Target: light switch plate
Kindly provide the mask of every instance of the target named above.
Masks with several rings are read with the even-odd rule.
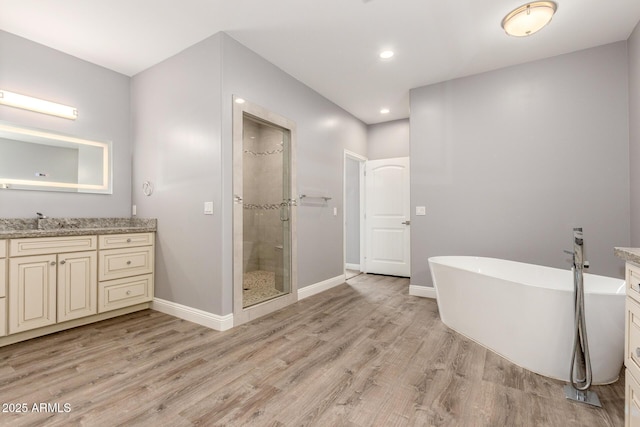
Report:
[[[213,202],[211,201],[207,202],[204,202],[204,214],[207,215],[213,215]]]
[[[422,216],[426,215],[426,207],[424,206],[416,206],[416,210],[415,215],[418,216]]]

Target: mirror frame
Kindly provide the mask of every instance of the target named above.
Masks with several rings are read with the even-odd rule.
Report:
[[[53,146],[90,146],[102,149],[102,182],[98,184],[85,184],[38,180],[30,180],[0,177],[0,189],[36,190],[43,191],[55,191],[85,193],[112,194],[112,141],[101,141],[93,139],[86,139],[45,130],[16,125],[0,121],[0,133],[8,135],[8,139],[29,143],[35,143],[34,139],[43,139],[51,141]]]

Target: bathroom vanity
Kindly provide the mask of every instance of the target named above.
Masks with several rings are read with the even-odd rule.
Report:
[[[625,373],[625,426],[640,426],[640,248],[615,248],[615,254],[626,261],[625,268],[626,293],[625,320],[625,351],[624,355]]]
[[[0,219],[0,347],[5,345],[148,308],[153,298],[154,256],[156,220],[132,218],[54,218],[37,220],[21,219]]]

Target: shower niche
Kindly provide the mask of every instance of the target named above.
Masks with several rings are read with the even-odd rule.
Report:
[[[233,107],[234,245],[234,325],[238,325],[281,308],[297,301],[297,284],[295,266],[296,245],[295,238],[296,213],[295,188],[295,123],[250,102],[234,97]]]

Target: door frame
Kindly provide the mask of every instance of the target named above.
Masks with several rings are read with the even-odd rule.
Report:
[[[298,298],[297,249],[297,208],[294,202],[290,207],[290,246],[291,250],[290,259],[290,293],[249,307],[243,307],[243,209],[237,209],[238,205],[243,203],[243,119],[245,114],[252,116],[256,119],[272,124],[289,131],[290,157],[290,191],[291,199],[295,200],[297,195],[296,150],[297,131],[295,122],[256,104],[250,102],[233,94],[233,130],[232,134],[233,150],[233,194],[234,200],[231,201],[233,208],[233,318],[234,327],[297,302]],[[236,100],[243,99],[241,103]]]
[[[343,260],[344,272],[346,276],[346,258],[347,235],[346,231],[347,227],[346,215],[347,217],[346,200],[347,186],[346,165],[348,160],[356,160],[359,164],[359,196],[360,237],[359,241],[360,247],[359,253],[360,257],[359,263],[361,272],[367,273],[364,250],[365,250],[365,218],[365,191],[366,187],[365,182],[365,166],[368,158],[351,151],[344,149],[343,160],[343,249]]]

